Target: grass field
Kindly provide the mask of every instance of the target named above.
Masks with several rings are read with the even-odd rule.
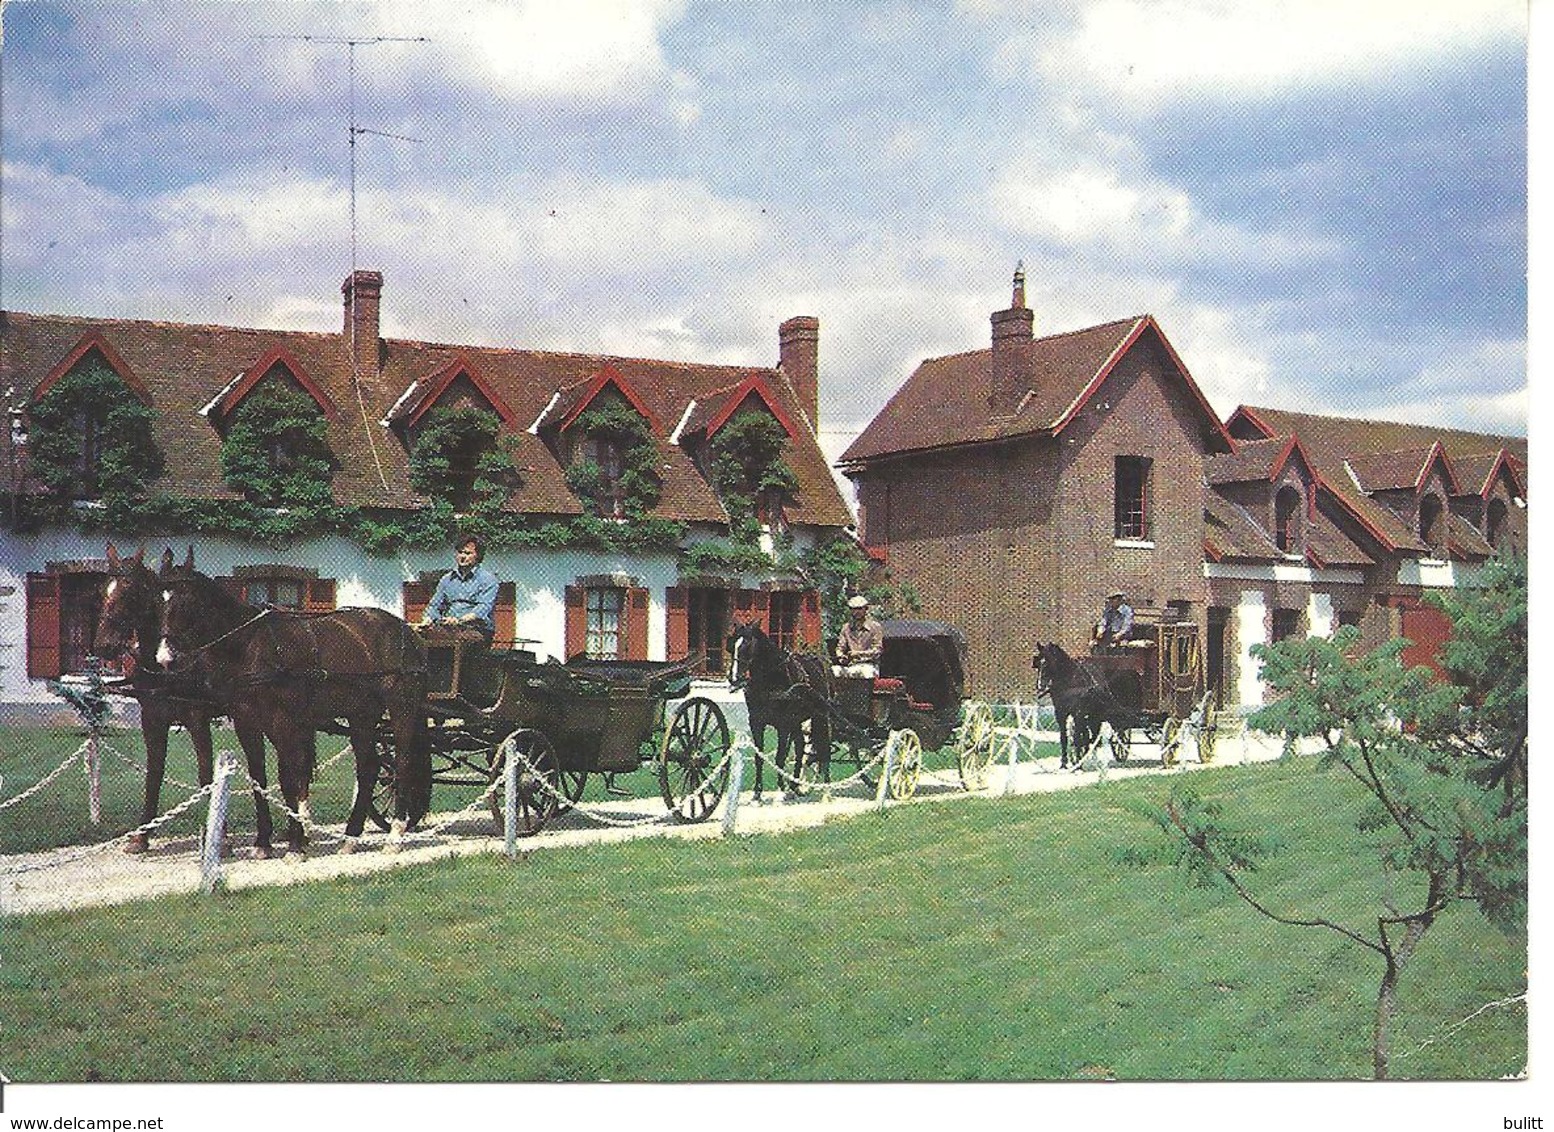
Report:
[[[1126,807],[1167,790],[1162,781],[1136,778],[1066,793],[902,807],[795,834],[705,842],[647,841],[505,858],[468,858],[359,880],[181,898],[0,923],[6,1068],[14,1081],[145,1080],[800,1080],[1333,1079],[1368,1077],[1371,1010],[1379,973],[1374,957],[1326,932],[1271,925],[1222,891],[1193,888],[1171,867],[1162,837]],[[1521,1006],[1487,1010],[1448,1035],[1444,1032],[1485,1004],[1524,991],[1527,952],[1458,905],[1432,931],[1404,977],[1394,1067],[1397,1077],[1489,1079],[1523,1070],[1527,1015]],[[1254,882],[1277,908],[1319,910],[1363,928],[1377,892],[1373,852],[1352,826],[1356,803],[1346,787],[1305,760],[1210,771],[1194,781],[1279,846]]]

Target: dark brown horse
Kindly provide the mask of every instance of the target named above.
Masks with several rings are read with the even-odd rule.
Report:
[[[1139,704],[1138,676],[1131,672],[1118,672],[1071,657],[1056,643],[1038,644],[1032,663],[1037,675],[1037,696],[1049,696],[1053,704],[1060,738],[1060,767],[1077,766],[1093,741],[1102,722],[1109,723],[1115,733],[1131,727]],[[1069,742],[1069,725],[1072,721],[1074,731],[1074,748],[1071,753]]]
[[[213,779],[212,719],[217,714],[209,698],[198,689],[178,684],[156,661],[163,611],[162,586],[156,573],[143,564],[144,548],[127,558],[121,557],[112,543],[106,545],[110,574],[99,621],[93,639],[94,653],[106,660],[133,658],[132,681],[125,687],[139,702],[140,723],[147,762],[141,826],[148,824],[158,815],[160,789],[164,780],[169,731],[176,724],[186,727],[196,753],[200,786],[208,785]],[[125,852],[142,853],[149,849],[150,833],[135,833],[126,842]]]
[[[829,674],[823,660],[818,656],[788,653],[753,622],[738,625],[727,639],[730,689],[744,688],[750,734],[757,748],[761,746],[767,726],[774,727],[777,737],[777,769],[783,769],[789,750],[794,753],[793,779],[801,779],[805,760],[804,722],[810,722],[809,761],[815,763],[828,782],[831,750],[830,721],[826,711],[830,699]],[[754,797],[759,801],[763,787],[762,772],[764,759],[757,759]]]
[[[231,715],[251,767],[262,764],[264,738],[276,749],[280,787],[292,815],[288,829],[288,851],[301,854],[305,840],[303,823],[313,762],[316,732],[344,718],[355,758],[356,790],[341,852],[351,852],[363,830],[379,773],[379,724],[387,712],[394,743],[397,790],[390,846],[425,813],[430,787],[430,756],[424,705],[427,666],[424,648],[415,632],[400,618],[384,610],[360,608],[313,614],[249,607],[214,580],[194,570],[192,547],[184,566],[166,568],[160,578],[166,595],[159,656],[173,672],[196,672]]]

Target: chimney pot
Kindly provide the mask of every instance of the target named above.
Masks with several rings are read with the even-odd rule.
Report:
[[[819,320],[813,316],[800,315],[788,319],[779,326],[779,365],[791,384],[812,429],[818,433],[818,360]]]
[[[1013,416],[1030,385],[1030,372],[1026,348],[1034,337],[1034,314],[1026,305],[1023,263],[1016,266],[1013,282],[1011,307],[991,314],[992,346],[989,367],[988,405],[990,414],[995,417]]]
[[[344,312],[344,338],[353,362],[354,375],[358,378],[378,371],[380,342],[380,308],[383,277],[381,272],[369,270],[356,270],[342,284]]]

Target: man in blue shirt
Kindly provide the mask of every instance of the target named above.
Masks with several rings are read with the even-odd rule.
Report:
[[[1102,649],[1120,647],[1128,641],[1133,628],[1134,612],[1122,591],[1118,590],[1108,595],[1105,607],[1094,629],[1093,640],[1096,647]]]
[[[483,545],[472,535],[461,540],[455,547],[455,567],[442,576],[426,608],[421,626],[478,632],[488,645],[495,633],[494,610],[498,589],[498,578],[482,565]]]

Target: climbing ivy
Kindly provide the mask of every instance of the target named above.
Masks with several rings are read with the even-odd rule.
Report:
[[[770,413],[746,409],[736,413],[713,437],[709,446],[709,478],[729,516],[731,537],[738,544],[753,545],[759,541],[760,526],[756,512],[756,501],[762,493],[773,490],[780,492],[784,501],[791,501],[798,489],[798,478],[784,459],[789,443],[787,432]]]
[[[42,488],[42,497],[31,501],[30,517],[35,523],[55,519],[69,510],[74,500],[100,500],[104,505],[119,508],[146,494],[149,486],[162,472],[166,463],[152,436],[153,411],[139,400],[116,373],[102,364],[91,364],[69,372],[28,409],[27,476]]]
[[[852,539],[838,536],[804,551],[800,556],[802,572],[820,592],[825,638],[833,641],[848,617],[847,602],[852,595],[861,593],[869,599],[874,616],[881,619],[906,616],[920,612],[922,608],[921,595],[908,583],[895,583],[885,569],[870,560],[859,545]]]
[[[620,400],[610,400],[598,404],[581,414],[574,427],[585,437],[613,442],[621,451],[622,467],[618,482],[624,518],[642,521],[657,505],[662,495],[662,479],[658,467],[658,457],[651,429],[641,415]],[[589,516],[608,517],[613,514],[613,499],[604,469],[593,459],[584,458],[575,461],[566,469],[565,478],[568,487],[582,502]]]
[[[331,476],[340,465],[327,441],[327,422],[310,396],[273,380],[260,386],[244,399],[232,415],[221,448],[220,459],[224,480],[250,503],[267,508],[311,508],[332,506]]]
[[[417,429],[409,456],[409,480],[413,489],[428,497],[449,521],[457,511],[486,517],[498,513],[511,495],[523,482],[513,459],[514,439],[501,435],[500,420],[494,413],[472,406],[433,409]]]

